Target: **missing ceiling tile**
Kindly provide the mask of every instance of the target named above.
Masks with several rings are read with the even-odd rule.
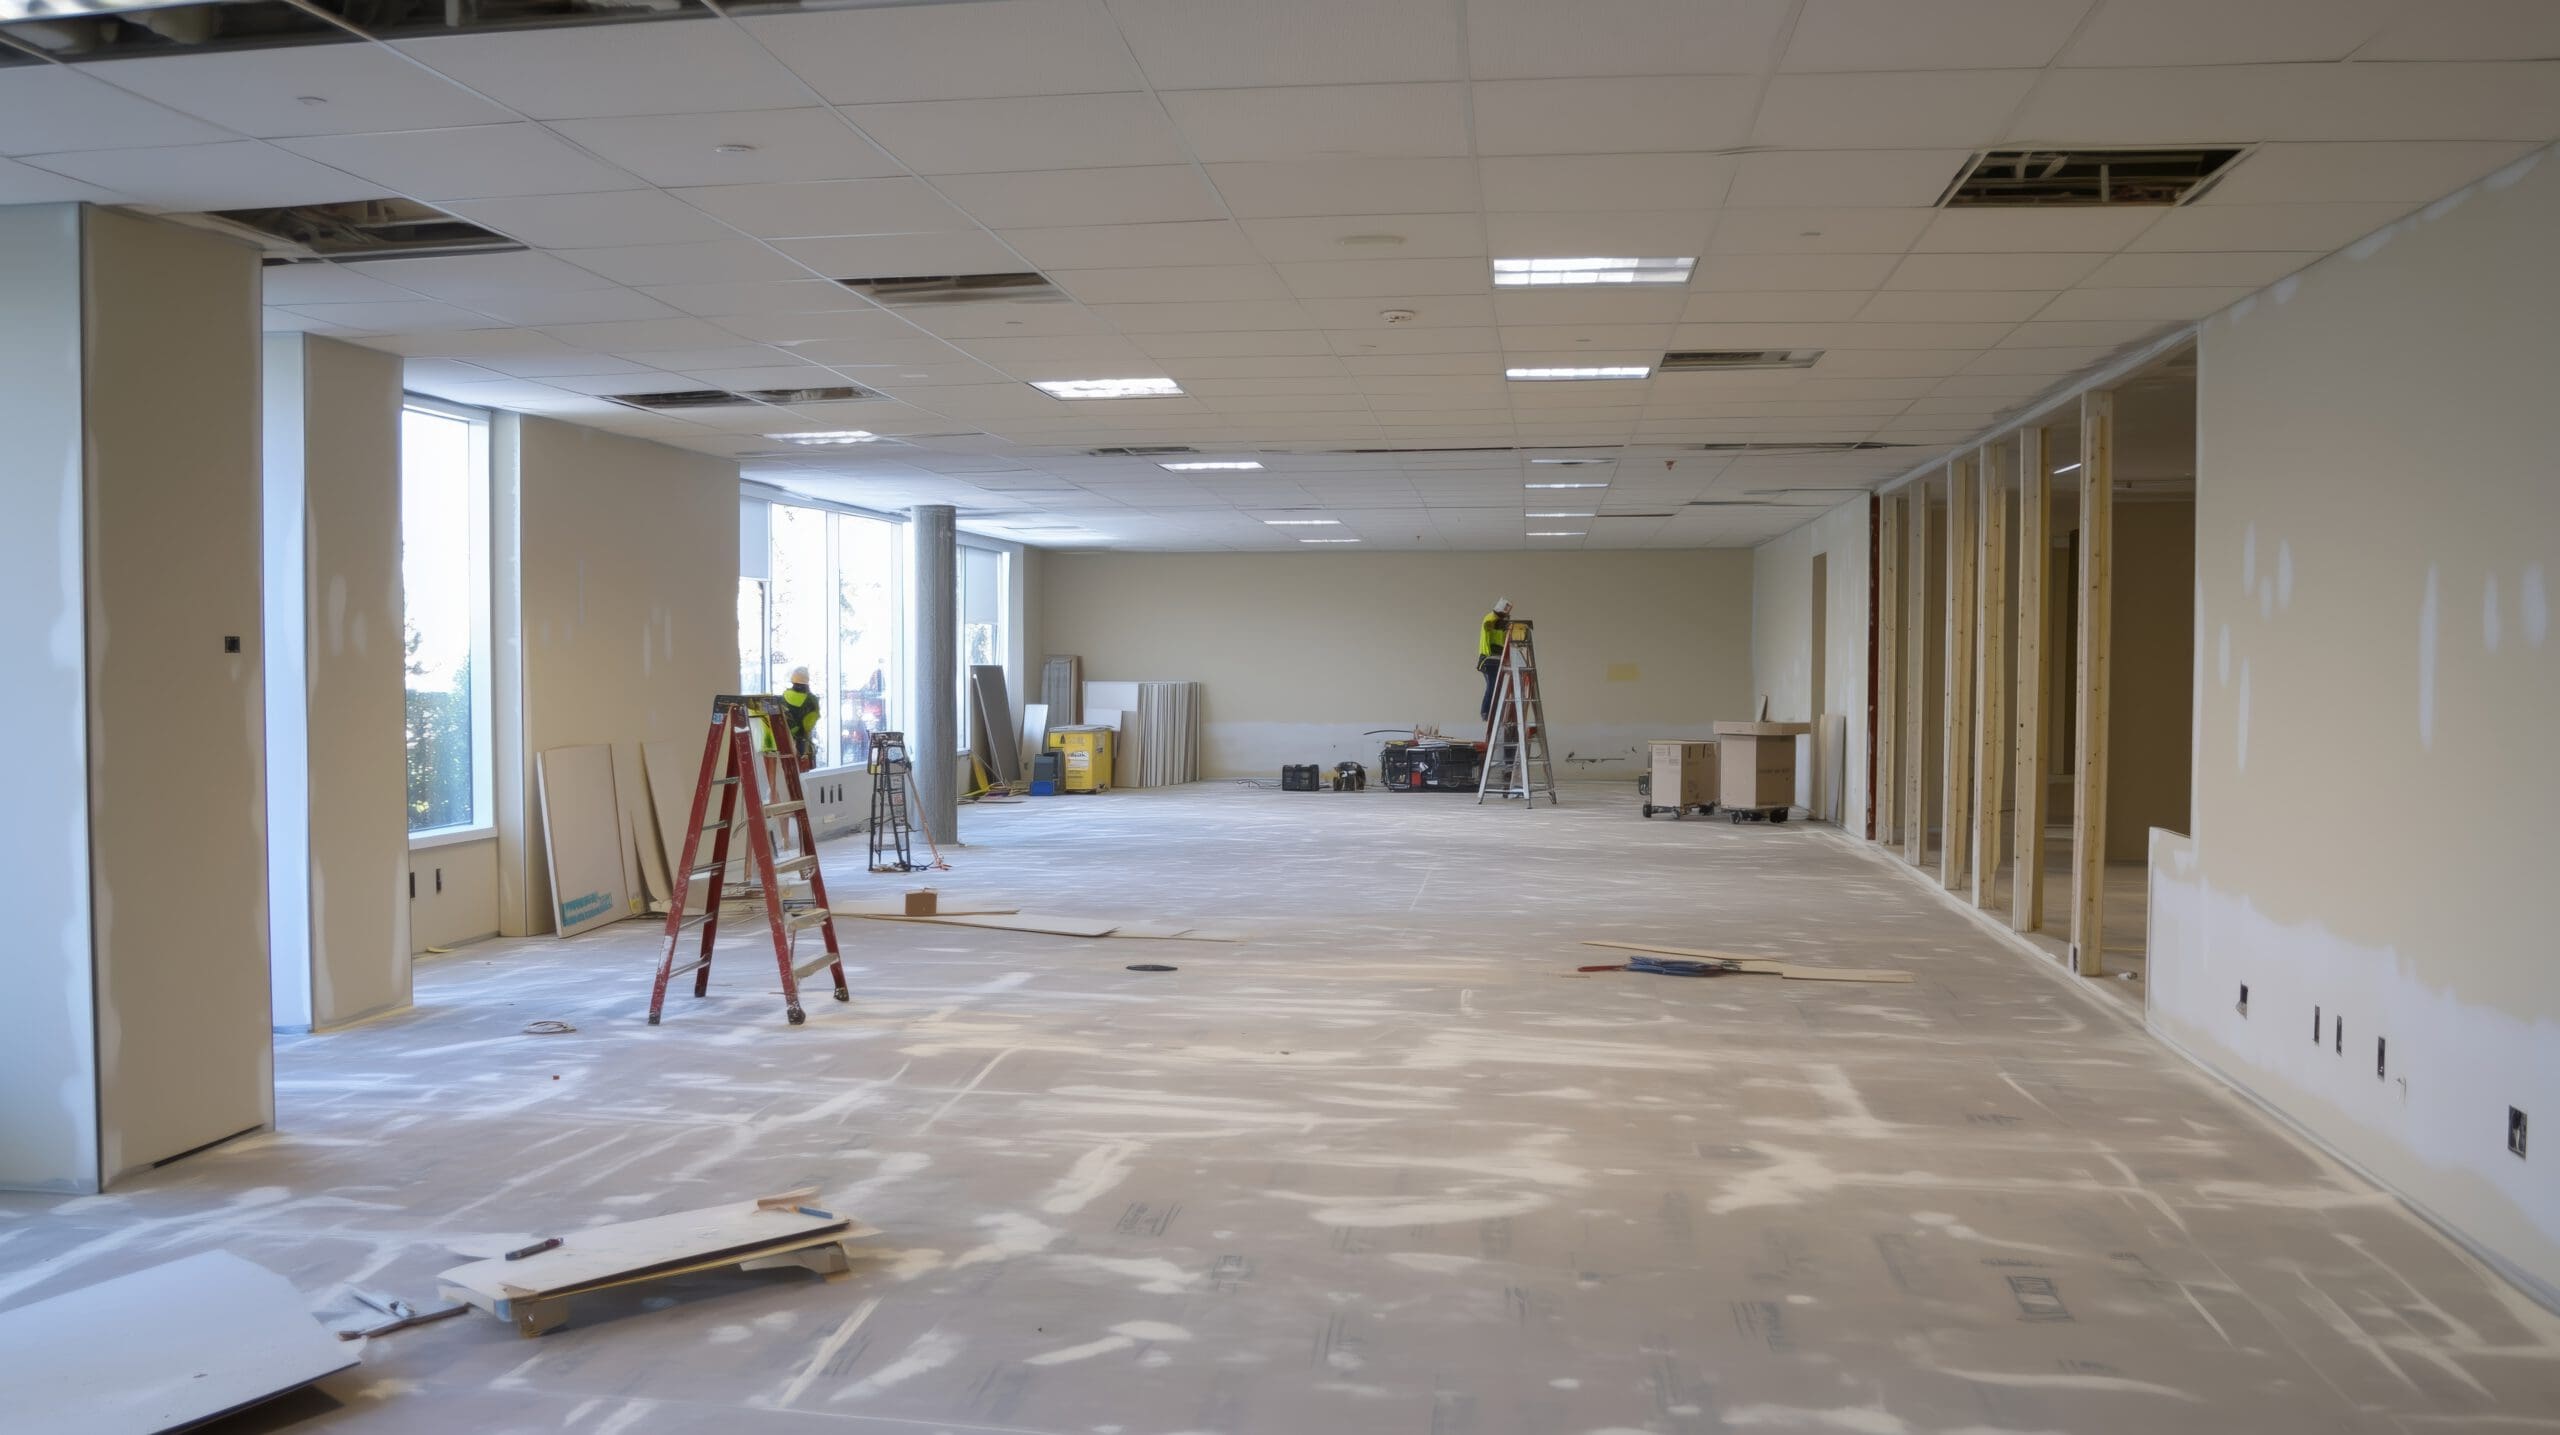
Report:
[[[1063,302],[1067,297],[1038,272],[985,273],[981,274],[842,278],[836,282],[886,307],[935,307],[976,303]]]
[[[2026,149],[1985,151],[1968,160],[1940,202],[1942,207],[2032,207],[2173,206],[2200,195],[2244,152],[2238,147],[2196,148]]]
[[[1667,352],[1657,367],[1658,372],[1800,369],[1810,368],[1823,356],[1823,350],[1701,350]]]

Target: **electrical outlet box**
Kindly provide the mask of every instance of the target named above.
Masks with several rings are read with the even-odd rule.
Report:
[[[2244,983],[2239,985],[2236,1009],[2243,1016],[2247,1016],[2249,1001],[2249,986]]]
[[[2508,1114],[2508,1150],[2519,1159],[2527,1155],[2527,1115],[2518,1108],[2510,1107]]]

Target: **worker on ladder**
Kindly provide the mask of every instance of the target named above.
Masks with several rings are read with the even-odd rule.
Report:
[[[1490,722],[1492,716],[1511,607],[1508,598],[1503,598],[1481,619],[1477,664],[1477,668],[1484,678],[1483,696],[1480,706],[1480,719]]]
[[[792,668],[790,687],[780,696],[788,709],[788,724],[800,767],[804,772],[816,766],[815,732],[820,718],[820,705],[810,685],[810,669],[804,665]],[[764,734],[761,744],[770,751],[772,739]]]

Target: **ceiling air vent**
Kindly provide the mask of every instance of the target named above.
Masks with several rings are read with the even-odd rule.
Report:
[[[689,390],[602,396],[612,402],[644,411],[658,411],[743,406],[753,402],[742,396],[721,390]]]
[[[745,391],[742,396],[745,400],[774,405],[872,400],[882,397],[877,393],[861,386],[841,386],[755,390]]]
[[[2173,206],[2198,195],[2243,152],[2237,147],[2222,148],[2031,149],[1986,151],[1969,160],[1940,202],[1943,207]]]
[[[1067,297],[1041,274],[1029,272],[958,275],[845,278],[836,282],[887,307],[925,307],[994,302],[1057,302]]]
[[[265,262],[270,266],[319,261],[348,262],[409,257],[511,252],[526,247],[494,232],[412,200],[391,198],[279,208],[244,209],[174,217],[251,239],[265,251]]]
[[[1704,350],[1700,351],[1674,351],[1665,354],[1657,368],[1658,372],[1680,372],[1811,368],[1822,356],[1823,350]]]
[[[1158,457],[1191,454],[1199,451],[1192,447],[1175,445],[1157,445],[1153,446],[1130,446],[1097,448],[1085,450],[1086,455],[1096,457]]]

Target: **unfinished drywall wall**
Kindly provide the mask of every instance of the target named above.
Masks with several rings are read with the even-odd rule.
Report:
[[[1376,762],[1381,739],[1363,731],[1432,722],[1454,737],[1481,736],[1482,680],[1473,667],[1479,619],[1502,596],[1537,624],[1538,655],[1559,778],[1634,775],[1651,737],[1711,736],[1713,721],[1747,716],[1753,706],[1750,655],[1751,554],[1743,550],[1659,552],[1383,554],[1048,554],[1041,563],[1044,642],[1050,652],[1081,654],[1088,679],[1197,680],[1204,684],[1202,776],[1276,776],[1283,763]]]
[[[2191,500],[2119,497],[2114,507],[2107,759],[2106,845],[2109,862],[2146,862],[2151,827],[2186,833],[2190,819],[2192,682],[2194,651],[2195,507]]]
[[[87,1190],[97,1182],[97,1120],[91,955],[84,586],[80,209],[72,205],[0,207],[0,432],[9,435],[10,480],[0,486],[0,656],[9,699],[0,705],[0,750],[45,757],[18,763],[9,783],[9,821],[0,824],[0,902],[12,915],[6,966],[13,990],[0,1007],[0,1091],[8,1094],[7,1118],[0,1121],[0,1187]]]
[[[106,1179],[272,1120],[262,711],[259,258],[254,248],[197,230],[108,210],[84,211],[87,636],[91,876],[97,983],[100,1168]]]
[[[464,841],[440,843],[416,848],[407,857],[413,892],[406,903],[409,951],[419,955],[496,935],[498,839],[491,836]]]
[[[1817,721],[1809,703],[1812,686],[1812,589],[1815,554],[1823,555],[1824,640],[1822,687],[1827,713],[1841,719],[1845,733],[1838,781],[1838,813],[1817,813],[1863,833],[1868,791],[1868,658],[1869,648],[1870,500],[1861,495],[1752,550],[1751,654],[1753,686],[1770,699],[1770,716],[1779,721]],[[1814,738],[1799,739],[1799,804],[1812,808],[1818,796]]]
[[[405,882],[408,863],[402,729],[404,719],[399,458],[402,365],[398,357],[317,337],[277,333],[264,338],[265,607],[271,976],[278,1029],[322,1028],[407,1005],[411,994]]]
[[[535,417],[501,416],[492,461],[515,466],[494,485],[515,495],[513,522],[502,516],[493,531],[518,534],[521,725],[521,806],[511,815],[501,791],[501,930],[547,932],[553,924],[530,767],[533,756],[554,747],[613,744],[618,798],[629,819],[649,820],[639,749],[641,742],[677,741],[698,752],[716,694],[733,690],[739,675],[736,616],[739,540],[738,474],[735,462]],[[512,881],[521,895],[511,907],[506,894]]]
[[[2385,230],[2207,323],[2201,347],[2193,841],[2155,847],[2149,988],[2154,1028],[2299,1122],[2551,1297],[2560,1298],[2560,1160],[2508,1152],[2510,1108],[2548,1125],[2560,1104],[2560,966],[2552,961],[2547,893],[2560,791],[2560,646],[2550,635],[2550,587],[2560,572],[2560,480],[2554,477],[2550,401],[2560,361],[2560,164],[2549,150]]]

